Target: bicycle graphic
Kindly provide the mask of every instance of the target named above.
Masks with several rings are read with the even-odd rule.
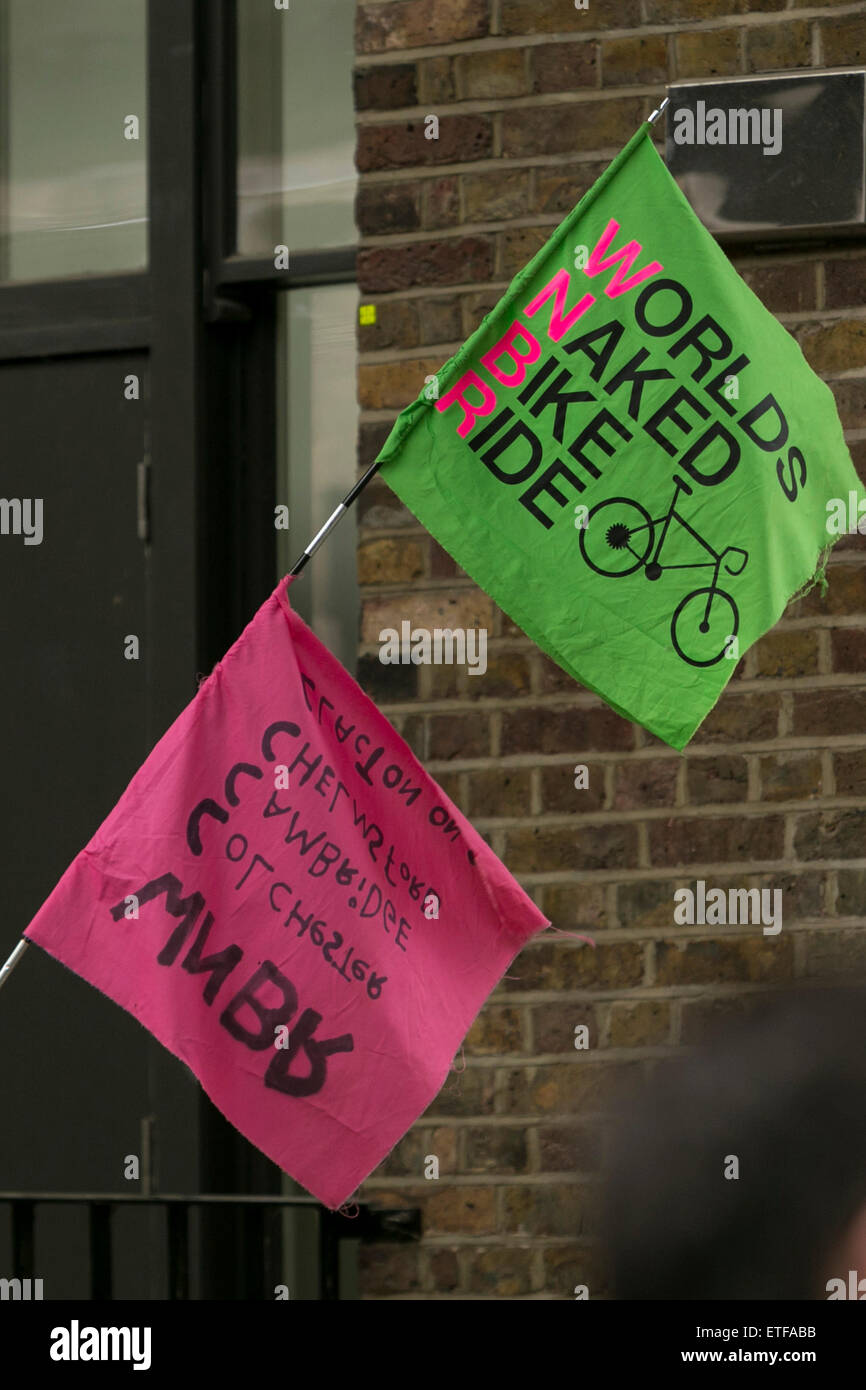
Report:
[[[598,574],[611,578],[626,577],[643,567],[647,580],[656,581],[667,570],[712,568],[711,584],[691,591],[681,600],[671,619],[671,641],[679,657],[693,666],[708,667],[719,661],[726,652],[729,640],[738,633],[739,613],[733,598],[717,585],[722,564],[730,575],[741,574],[748,560],[748,552],[730,545],[719,553],[695,530],[677,509],[680,492],[692,495],[693,489],[682,479],[674,475],[674,495],[665,515],[654,518],[635,500],[622,497],[607,499],[591,509],[579,534],[580,550],[587,564]],[[710,559],[684,564],[661,564],[661,554],[673,520],[709,554]],[[727,559],[730,555],[742,557],[737,568]],[[653,545],[659,526],[658,541]]]

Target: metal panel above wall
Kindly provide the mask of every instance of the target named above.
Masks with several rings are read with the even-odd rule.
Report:
[[[666,156],[668,167],[704,225],[720,239],[736,241],[862,235],[866,227],[866,71],[858,69],[671,84],[667,111]]]

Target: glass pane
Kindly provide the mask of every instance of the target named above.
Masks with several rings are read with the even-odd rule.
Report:
[[[291,252],[355,244],[354,202],[356,182],[353,86],[355,1],[351,0],[291,0],[289,9],[277,9],[271,0],[238,0],[238,198],[237,251],[245,255],[273,255],[275,245],[285,244]]]
[[[146,118],[146,0],[0,0],[0,280],[28,280],[135,269],[145,266],[147,257]]]
[[[279,295],[278,403],[280,407],[277,502],[289,506],[289,530],[277,530],[279,575],[285,575],[355,481],[358,419],[356,392],[356,335],[359,295],[355,283],[290,290]],[[352,506],[310,561],[292,590],[292,605],[332,652],[351,673],[356,669],[359,602],[356,569],[356,508]]]

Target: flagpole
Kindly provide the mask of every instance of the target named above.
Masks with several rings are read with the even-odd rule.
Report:
[[[668,104],[669,104],[670,98],[666,96],[657,110],[650,114],[648,118],[648,123],[654,123],[663,112]]]
[[[26,938],[22,937],[0,970],[0,989],[4,985],[15,966],[23,955],[29,943]]]
[[[303,569],[312,555],[334,528],[348,508],[354,501],[381,466],[380,461],[375,461],[347,494],[308,545],[299,559],[289,573],[292,577],[299,574]]]

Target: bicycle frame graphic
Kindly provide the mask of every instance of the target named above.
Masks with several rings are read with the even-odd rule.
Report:
[[[710,585],[692,590],[680,602],[671,619],[671,641],[680,658],[693,666],[709,667],[724,657],[729,639],[738,633],[739,613],[733,598],[717,585],[722,565],[729,575],[741,574],[748,560],[748,552],[732,545],[718,553],[676,508],[681,493],[692,496],[693,489],[681,478],[674,475],[674,492],[666,514],[652,519],[644,507],[633,499],[621,497],[607,499],[592,508],[578,537],[583,560],[598,574],[611,578],[627,577],[643,567],[646,579],[656,582],[666,570],[712,569]],[[662,563],[661,556],[673,522],[686,531],[710,557],[706,560],[682,564]],[[736,567],[728,557],[741,557]]]

